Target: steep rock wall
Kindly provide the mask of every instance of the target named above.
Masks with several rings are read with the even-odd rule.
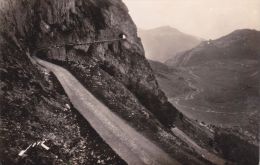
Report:
[[[38,52],[42,58],[49,60],[54,60],[68,64],[70,62],[80,67],[81,69],[81,65],[86,67],[91,66],[96,70],[100,69],[108,74],[116,81],[120,83],[138,99],[138,101],[166,126],[170,126],[175,121],[178,114],[177,110],[168,102],[164,94],[159,88],[149,64],[144,56],[144,51],[140,40],[137,36],[137,30],[129,15],[125,6],[121,1],[78,1],[61,1],[62,3],[47,1],[40,1],[36,3],[35,16],[37,18],[34,26],[39,27],[34,36],[34,44],[31,51],[33,52],[38,48],[69,43],[81,43],[104,40],[109,40],[118,39],[120,34],[124,33],[128,36],[126,41],[114,41],[97,44],[93,44],[78,46],[71,46],[55,48],[45,51]],[[101,78],[103,76],[91,74],[88,80],[97,77]],[[92,84],[99,81],[93,80]],[[101,89],[99,90],[110,90],[108,89]],[[52,10],[53,7],[56,11]],[[69,69],[73,72],[72,68]]]
[[[136,28],[127,12],[127,9],[121,1],[111,0],[107,1],[97,0],[61,0],[57,1],[47,0],[25,0],[21,1],[6,1],[8,5],[1,17],[1,21],[6,23],[1,25],[1,73],[7,79],[1,78],[1,85],[5,91],[1,92],[1,105],[5,105],[1,111],[1,118],[4,122],[4,127],[1,128],[1,159],[6,164],[11,164],[27,162],[45,164],[53,163],[61,164],[69,162],[73,164],[97,164],[101,161],[107,164],[125,164],[122,160],[107,146],[89,126],[87,122],[79,119],[80,117],[73,108],[69,111],[64,111],[65,104],[70,102],[60,87],[55,89],[56,79],[49,80],[44,76],[44,72],[30,61],[29,55],[36,55],[47,60],[57,63],[70,70],[84,85],[90,91],[114,111],[131,124],[135,128],[148,136],[170,154],[182,162],[191,163],[187,160],[193,160],[191,164],[205,164],[189,148],[167,131],[166,127],[170,127],[178,117],[178,113],[175,108],[168,103],[166,98],[159,88],[151,69],[144,56],[142,44],[136,33]],[[25,159],[17,157],[17,153],[36,140],[40,140],[43,138],[49,138],[54,151],[47,153],[40,150]],[[78,46],[70,46],[38,50],[44,47],[68,43],[76,43],[115,39],[122,33],[126,33],[128,40]],[[181,144],[181,149],[177,150]],[[15,143],[11,143],[14,139]]]

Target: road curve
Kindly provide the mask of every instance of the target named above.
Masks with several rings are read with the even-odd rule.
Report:
[[[34,57],[38,64],[53,72],[63,87],[65,91],[73,105],[90,124],[109,146],[123,159],[130,165],[179,165],[180,163],[173,159],[166,153],[153,143],[127,124],[127,123],[115,114],[107,107],[97,99],[86,89],[83,86],[72,74],[65,69],[61,67]]]

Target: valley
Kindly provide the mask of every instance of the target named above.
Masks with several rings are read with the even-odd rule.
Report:
[[[228,35],[216,40],[205,42],[194,48],[170,59],[164,63],[153,61],[149,61],[151,66],[155,72],[156,77],[160,86],[166,94],[170,102],[186,116],[196,121],[201,126],[211,132],[223,129],[232,136],[237,136],[249,142],[255,146],[258,146],[259,116],[259,111],[260,103],[258,78],[259,74],[258,70],[259,62],[258,58],[260,53],[259,48],[256,44],[260,39],[259,32],[252,30],[238,30]],[[243,47],[239,46],[243,43]]]

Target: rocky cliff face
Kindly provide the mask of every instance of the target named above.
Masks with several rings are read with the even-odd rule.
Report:
[[[127,12],[127,8],[119,1],[73,1],[68,1],[55,2],[47,1],[37,1],[35,4],[31,23],[33,27],[29,33],[32,34],[29,41],[31,53],[38,48],[69,43],[80,43],[104,40],[111,40],[118,39],[120,34],[124,33],[128,36],[126,41],[110,41],[98,44],[93,44],[78,46],[53,48],[47,51],[42,51],[37,54],[46,59],[68,64],[69,68],[76,64],[78,69],[80,69],[87,74],[83,76],[90,76],[88,80],[93,79],[92,86],[98,86],[104,75],[99,75],[99,73],[92,73],[90,72],[99,70],[122,85],[125,89],[131,93],[151,112],[166,126],[169,126],[175,119],[177,112],[175,108],[170,105],[162,92],[159,88],[149,64],[145,59],[142,45],[140,40],[137,36],[136,28]],[[19,26],[21,29],[20,34],[29,34],[23,31],[28,27],[28,22],[24,25]],[[31,14],[26,14],[26,17],[30,17]],[[112,81],[107,81],[108,85]],[[75,69],[70,68],[73,72]],[[89,69],[83,67],[90,67]]]
[[[68,108],[66,104],[71,106],[67,97],[54,76],[32,64],[28,57],[28,52],[35,41],[34,39],[38,27],[31,19],[35,15],[36,4],[23,1],[17,1],[18,4],[10,2],[1,17],[0,54],[1,91],[0,140],[0,164],[96,164],[125,164],[125,162],[108,146],[82,117],[77,112],[74,108]],[[40,147],[35,148],[27,152],[25,157],[19,157],[18,153],[33,143],[45,139],[49,139],[45,144],[51,148],[48,152]]]
[[[190,149],[184,144],[180,150],[175,149],[183,144],[166,130],[178,119],[179,113],[167,100],[163,93],[159,88],[149,64],[146,60],[141,42],[137,35],[135,26],[128,14],[127,9],[121,1],[113,0],[104,1],[100,0],[62,0],[56,1],[46,0],[22,1],[9,1],[5,4],[1,18],[1,32],[1,107],[1,125],[0,158],[3,164],[51,164],[124,164],[125,162],[118,157],[102,140],[90,126],[73,108],[67,108],[66,104],[71,106],[69,101],[56,79],[45,70],[32,63],[29,57],[34,55],[62,66],[71,71],[76,78],[99,99],[136,129],[148,136],[170,154],[183,162],[188,161],[187,156],[194,160],[192,164],[203,164],[206,163],[196,158]],[[29,152],[27,157],[21,158],[17,156],[20,151],[36,141],[48,139],[47,145],[51,146],[51,151],[46,151],[38,147]],[[79,43],[90,42],[108,40],[107,42],[77,46],[65,44],[72,43]],[[118,38],[121,33],[127,34],[127,40],[110,41]],[[67,45],[60,48],[54,45]],[[41,49],[47,47],[51,49]]]
[[[163,93],[159,88],[149,64],[145,58],[143,48],[140,40],[137,36],[137,31],[136,27],[128,14],[127,9],[121,1],[69,1],[55,2],[41,1],[36,3],[35,13],[34,17],[36,22],[32,24],[37,28],[33,28],[34,34],[34,45],[31,46],[31,53],[44,59],[63,66],[69,70],[82,82],[84,86],[113,110],[139,130],[156,130],[160,121],[164,126],[170,127],[178,117],[178,112],[167,100]],[[103,41],[104,39],[106,42],[77,46],[53,47],[47,50],[37,51],[38,48],[71,43],[82,43],[98,41]],[[127,36],[126,40],[113,41],[123,33]],[[151,123],[149,125],[143,124],[145,122]]]
[[[80,164],[86,162],[90,164],[96,164],[100,161],[109,164],[126,164],[117,155],[95,132],[91,127],[77,112],[74,108],[70,109],[66,108],[66,104],[70,105],[69,101],[62,89],[53,75],[48,74],[47,72],[36,67],[27,59],[25,53],[19,50],[13,42],[6,37],[1,44],[1,78],[1,114],[0,119],[1,123],[0,134],[0,161],[3,164]],[[33,143],[44,139],[48,139],[46,145],[50,147],[51,151],[45,151],[43,148],[39,147],[29,151],[26,157],[19,157],[18,153]]]

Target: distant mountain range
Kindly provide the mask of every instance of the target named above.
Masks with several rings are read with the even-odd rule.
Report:
[[[234,31],[228,35],[215,40],[205,41],[196,47],[166,61],[168,70],[162,68],[163,63],[150,62],[152,67],[155,71],[159,83],[171,102],[178,108],[183,110],[188,116],[207,122],[223,125],[234,125],[245,126],[248,131],[257,134],[257,114],[260,106],[259,87],[259,78],[260,38],[260,32],[255,30],[244,29]],[[173,93],[183,93],[178,96],[174,96]]]
[[[177,53],[179,53],[190,49],[198,45],[202,40],[203,39],[187,34],[183,33],[176,29],[169,26],[164,26],[157,28],[148,30],[144,30],[138,29],[138,33],[142,40],[142,42],[144,46],[146,56],[148,59],[157,61],[164,62],[175,55]]]

